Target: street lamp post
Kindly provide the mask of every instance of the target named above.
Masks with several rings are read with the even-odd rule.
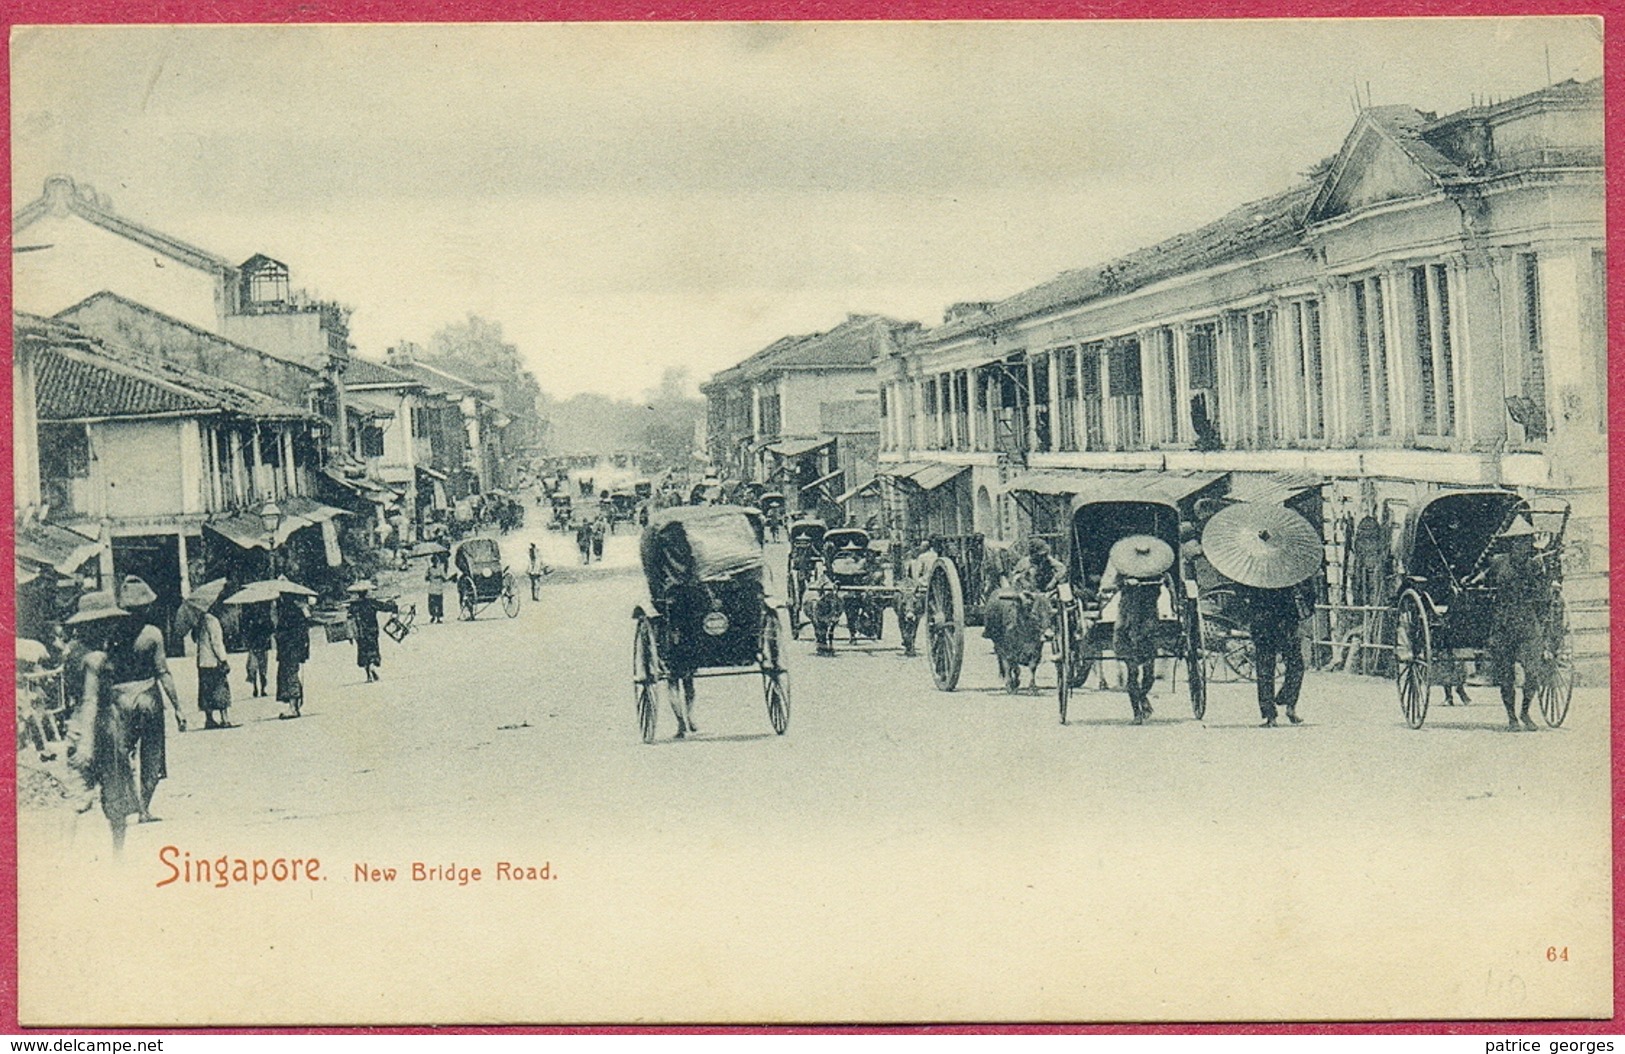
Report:
[[[284,513],[274,500],[268,500],[260,509],[258,515],[267,537],[268,571],[268,578],[276,578],[276,535],[284,519]]]

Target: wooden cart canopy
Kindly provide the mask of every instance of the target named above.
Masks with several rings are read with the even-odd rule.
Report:
[[[759,573],[763,565],[762,544],[763,529],[759,513],[739,506],[677,506],[654,514],[640,539],[640,554],[650,595],[660,599],[677,586],[725,579],[746,573]]]
[[[1219,497],[1228,489],[1230,473],[1200,472],[1177,472],[1148,470],[1134,473],[1090,473],[1083,476],[1073,493],[1071,506],[1074,516],[1087,506],[1102,503],[1151,503],[1186,509],[1201,497]]]
[[[1482,560],[1496,536],[1521,512],[1527,511],[1528,503],[1521,495],[1506,489],[1483,488],[1442,491],[1424,500],[1405,526],[1401,552],[1403,570],[1406,575],[1429,578],[1446,576],[1462,577],[1472,572]]]

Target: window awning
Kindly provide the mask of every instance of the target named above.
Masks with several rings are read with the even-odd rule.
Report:
[[[836,504],[844,505],[862,493],[876,488],[879,483],[879,477],[875,477],[862,484],[849,490],[838,496],[835,500]]]
[[[1053,496],[1070,496],[1081,492],[1105,475],[1122,476],[1130,473],[1038,471],[1023,474],[1012,479],[1003,486],[1004,493],[1020,493]]]
[[[811,438],[777,440],[767,444],[765,449],[781,457],[788,458],[798,458],[834,443],[836,438],[830,436],[819,436]]]
[[[894,465],[882,466],[877,475],[907,481],[926,491],[934,490],[953,480],[962,474],[969,471],[969,466],[937,463],[902,463]]]
[[[1147,470],[1139,472],[1102,472],[1074,493],[1072,508],[1099,502],[1155,502],[1172,506],[1182,506],[1210,490],[1215,497],[1221,495],[1229,479],[1229,473],[1201,472],[1178,472]]]
[[[844,475],[844,469],[838,469],[814,481],[801,487],[799,492],[804,493],[817,489],[830,482]]]
[[[392,504],[400,497],[395,490],[364,477],[352,478],[325,468],[321,474],[336,484],[369,501],[382,505]]]
[[[17,558],[40,567],[48,567],[63,575],[72,574],[101,551],[101,542],[56,524],[38,523],[19,526],[15,536],[15,554]]]
[[[349,515],[346,511],[299,496],[286,497],[279,503],[285,513],[302,519],[311,524],[318,524],[342,515]]]
[[[1239,473],[1233,476],[1227,496],[1236,501],[1283,505],[1309,491],[1318,489],[1325,485],[1325,478],[1313,473],[1282,471],[1268,474],[1254,473]]]
[[[258,517],[247,512],[205,523],[206,528],[220,535],[241,549],[271,549],[272,545]],[[278,530],[275,545],[280,546],[293,531],[308,525],[306,521],[288,516]]]

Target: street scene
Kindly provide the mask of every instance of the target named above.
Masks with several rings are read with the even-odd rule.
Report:
[[[1545,61],[1486,93],[1453,71],[1357,92],[1303,135],[1261,125],[1212,147],[1237,183],[1183,202],[1188,173],[1138,192],[1179,211],[1045,249],[1040,208],[1008,268],[977,257],[887,278],[862,243],[835,262],[767,238],[788,200],[870,207],[903,240],[903,191],[966,178],[873,146],[896,113],[801,129],[830,152],[832,190],[754,154],[756,199],[735,201],[709,155],[649,133],[675,111],[650,84],[601,110],[622,63],[680,41],[741,68],[658,66],[682,98],[702,84],[749,126],[779,94],[731,94],[768,71],[853,92],[882,41],[897,50],[899,106],[938,116],[931,72],[943,55],[986,74],[984,46],[1034,62],[1066,97],[1096,98],[1050,63],[1060,42],[1115,56],[1205,47],[1236,30],[1135,27],[793,29],[532,27],[503,55],[519,85],[562,108],[554,160],[515,159],[502,195],[479,177],[458,193],[379,167],[376,203],[330,172],[302,174],[300,115],[341,102],[418,142],[506,143],[514,128],[433,51],[496,47],[477,26],[393,33],[466,116],[442,126],[334,85],[297,90],[262,148],[216,131],[273,207],[220,191],[189,215],[144,189],[157,155],[95,146],[130,116],[119,78],[147,73],[162,125],[251,93],[231,59],[297,72],[323,55],[363,66],[383,40],[362,30],[37,31],[21,42],[13,251],[19,1009],[24,1025],[1536,1019],[1609,1016],[1612,987],[1607,342],[1600,38],[1583,18],[1429,28],[1484,61],[1513,39]],[[61,105],[41,79],[64,49],[116,46],[121,71]],[[1332,31],[1314,47],[1402,56],[1408,34],[1376,24]],[[408,263],[348,265],[327,229],[351,231],[375,256],[429,245],[413,296]],[[657,195],[636,183],[654,155],[672,163]],[[696,283],[673,295],[642,252]],[[1025,99],[1004,101],[1000,127],[1027,128]],[[1292,53],[1292,32],[1258,29],[1260,45]],[[764,243],[712,242],[731,223]],[[423,173],[471,179],[436,154]],[[691,228],[657,201],[704,211]],[[535,73],[544,53],[572,72]]]

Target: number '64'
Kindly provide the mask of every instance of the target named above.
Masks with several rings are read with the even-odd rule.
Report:
[[[1560,947],[1554,946],[1550,946],[1546,949],[1545,956],[1548,962],[1556,962],[1561,961],[1565,962],[1569,960],[1569,950],[1566,946]]]

